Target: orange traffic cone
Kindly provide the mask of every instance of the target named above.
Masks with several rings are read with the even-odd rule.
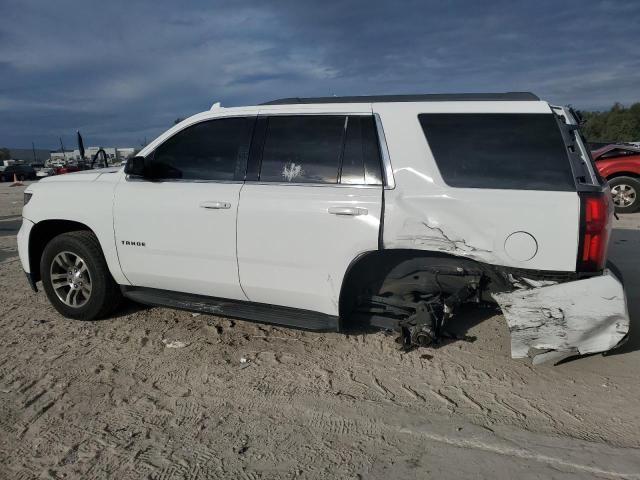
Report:
[[[10,185],[11,187],[20,186],[24,186],[24,184],[18,180],[17,176],[14,172],[14,182]]]

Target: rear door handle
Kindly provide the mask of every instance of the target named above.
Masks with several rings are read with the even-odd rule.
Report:
[[[232,205],[228,202],[214,201],[205,201],[207,202],[203,202],[198,205],[202,208],[209,209],[229,209]]]
[[[337,206],[328,208],[328,213],[336,215],[343,215],[352,216],[367,215],[369,211],[365,208],[355,207],[344,207]]]

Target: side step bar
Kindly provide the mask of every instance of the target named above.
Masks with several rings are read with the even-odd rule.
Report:
[[[340,331],[339,317],[312,311],[272,305],[211,297],[151,288],[121,286],[122,294],[130,300],[147,305],[167,307],[182,310],[204,313],[258,322],[316,331]]]

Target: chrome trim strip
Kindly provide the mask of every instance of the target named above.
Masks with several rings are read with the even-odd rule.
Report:
[[[350,188],[357,188],[380,189],[383,185],[349,184],[327,183],[315,183],[285,182],[277,182],[255,181],[244,181],[245,185],[260,185],[283,186],[313,187],[327,187]]]
[[[383,164],[383,170],[385,189],[395,189],[395,181],[389,153],[385,135],[381,120],[379,114],[375,113],[374,117],[379,140]]]
[[[224,184],[242,184],[245,182],[241,180],[209,180],[187,179],[156,179],[152,180],[142,177],[134,175],[128,175],[129,174],[125,175],[125,181],[138,182],[161,183],[201,183]]]
[[[284,182],[249,181],[241,181],[191,180],[175,179],[149,180],[141,177],[130,175],[125,175],[125,181],[138,182],[163,183],[196,183],[219,184],[235,184],[258,185],[287,186],[314,187],[328,187],[351,188],[369,188],[378,189],[383,185],[350,184],[324,183]]]

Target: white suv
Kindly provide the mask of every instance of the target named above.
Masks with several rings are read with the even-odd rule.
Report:
[[[27,188],[18,250],[32,288],[40,280],[53,306],[66,317],[88,320],[109,315],[123,296],[139,302],[317,330],[341,329],[352,320],[398,332],[405,348],[437,342],[462,302],[494,302],[501,307],[512,335],[512,356],[545,359],[556,355],[607,351],[620,343],[628,332],[629,322],[623,285],[605,266],[612,211],[606,186],[597,174],[570,109],[552,106],[529,93],[365,97],[291,98],[248,107],[221,108],[219,104],[176,125],[147,146],[123,168],[86,171],[45,179]]]

